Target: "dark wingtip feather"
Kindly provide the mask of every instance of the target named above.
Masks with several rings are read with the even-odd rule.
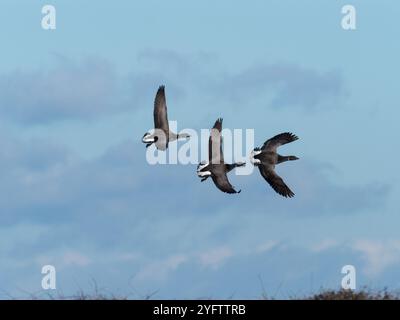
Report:
[[[157,93],[164,93],[165,91],[165,86],[164,85],[160,85],[157,91]]]
[[[290,132],[285,133],[289,135],[290,135],[293,142],[294,141],[299,139],[299,137],[298,136]]]
[[[218,118],[215,122],[213,128],[217,128],[218,130],[222,130],[222,124],[223,120],[222,118]]]

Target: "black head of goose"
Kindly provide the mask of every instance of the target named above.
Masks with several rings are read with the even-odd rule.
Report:
[[[226,193],[240,193],[242,190],[236,191],[230,183],[226,174],[236,167],[244,166],[246,163],[239,162],[232,164],[226,164],[223,159],[222,142],[222,138],[221,134],[222,128],[222,118],[218,118],[210,132],[209,145],[209,161],[203,161],[198,165],[197,170],[197,174],[201,181],[205,181],[210,176],[217,188]]]
[[[165,91],[165,86],[160,86],[155,96],[153,116],[154,116],[154,133],[151,134],[148,132],[145,133],[142,139],[142,143],[146,143],[146,148],[154,143],[157,149],[162,150],[167,150],[169,142],[176,140],[180,138],[190,138],[190,135],[186,133],[176,134],[169,130],[169,125],[168,120],[166,100]]]
[[[277,148],[282,145],[298,140],[297,136],[289,132],[285,132],[277,135],[265,142],[261,148],[256,148],[251,152],[250,159],[251,163],[259,168],[261,174],[264,178],[276,192],[284,197],[293,197],[294,193],[290,189],[283,180],[275,171],[275,165],[287,161],[298,160],[298,158],[294,156],[282,156],[277,153]]]

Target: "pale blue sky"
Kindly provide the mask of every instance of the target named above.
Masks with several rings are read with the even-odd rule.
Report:
[[[70,294],[82,287],[89,290],[91,277],[110,292],[133,293],[134,298],[159,289],[156,298],[230,297],[255,298],[261,295],[260,276],[268,293],[283,297],[310,292],[321,287],[339,288],[343,264],[355,264],[360,284],[398,289],[400,276],[399,196],[397,159],[400,155],[397,145],[400,92],[398,88],[400,45],[398,41],[400,5],[392,1],[288,1],[143,1],[50,1],[57,9],[57,30],[44,32],[40,25],[43,1],[1,1],[0,8],[0,35],[2,51],[0,65],[0,161],[3,169],[0,190],[0,289],[17,295],[40,290],[40,269],[43,264],[54,264],[57,268],[59,289]],[[139,140],[152,125],[152,105],[156,89],[159,84],[166,84],[170,120],[177,120],[181,128],[208,129],[219,116],[223,117],[225,128],[254,128],[257,145],[279,132],[292,131],[301,138],[283,151],[300,156],[301,161],[282,165],[278,170],[296,193],[295,199],[280,199],[255,171],[251,176],[231,176],[232,183],[243,190],[239,196],[222,195],[209,181],[201,184],[195,174],[195,166],[149,166],[145,161],[145,147]],[[344,31],[341,27],[341,7],[351,3],[357,8],[357,31]]]

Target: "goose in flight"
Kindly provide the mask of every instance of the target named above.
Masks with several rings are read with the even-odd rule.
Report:
[[[162,150],[167,150],[169,142],[176,140],[180,138],[190,138],[190,135],[186,133],[176,134],[169,130],[169,125],[168,121],[166,100],[165,93],[165,86],[160,86],[157,91],[154,103],[154,110],[153,114],[154,118],[154,131],[153,135],[148,132],[145,133],[142,139],[142,143],[146,143],[146,148],[154,143],[157,149]]]
[[[206,180],[210,176],[217,188],[226,193],[232,194],[241,192],[241,190],[237,191],[234,188],[230,183],[226,174],[236,167],[240,167],[245,165],[245,163],[240,162],[232,164],[226,164],[223,159],[222,142],[221,129],[222,131],[222,118],[216,119],[216,121],[211,131],[209,139],[209,161],[204,161],[199,164],[197,168],[197,174],[199,178],[200,176],[202,182]]]
[[[282,156],[277,153],[277,148],[282,145],[298,140],[297,136],[289,132],[285,132],[277,135],[265,142],[261,148],[256,148],[251,152],[250,159],[253,165],[258,166],[260,172],[263,177],[277,193],[285,197],[293,197],[294,194],[285,183],[281,177],[275,172],[275,165],[279,164],[286,161],[298,160],[298,158],[294,156]]]

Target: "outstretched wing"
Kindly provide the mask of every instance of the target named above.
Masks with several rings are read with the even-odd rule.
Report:
[[[160,86],[157,91],[154,103],[154,125],[155,129],[159,129],[163,130],[168,135],[169,127],[167,113],[167,109],[165,93],[165,88],[164,86]]]
[[[281,177],[277,175],[273,168],[270,166],[262,165],[258,165],[261,174],[264,178],[276,192],[284,197],[288,197],[290,198],[294,196],[295,195],[289,188],[285,183]]]
[[[282,145],[298,140],[298,137],[292,133],[288,132],[286,132],[277,135],[273,137],[265,142],[262,147],[262,150],[267,151],[271,151],[276,152],[277,148]]]
[[[225,172],[217,175],[212,175],[212,179],[217,187],[217,188],[226,193],[232,194],[235,193],[240,193],[241,191],[242,190],[236,191],[234,188],[230,183]]]
[[[223,157],[222,144],[222,137],[221,133],[222,129],[222,123],[223,119],[222,118],[218,118],[215,123],[212,129],[211,129],[209,141],[209,159],[210,163],[217,164],[223,163],[224,161]]]

